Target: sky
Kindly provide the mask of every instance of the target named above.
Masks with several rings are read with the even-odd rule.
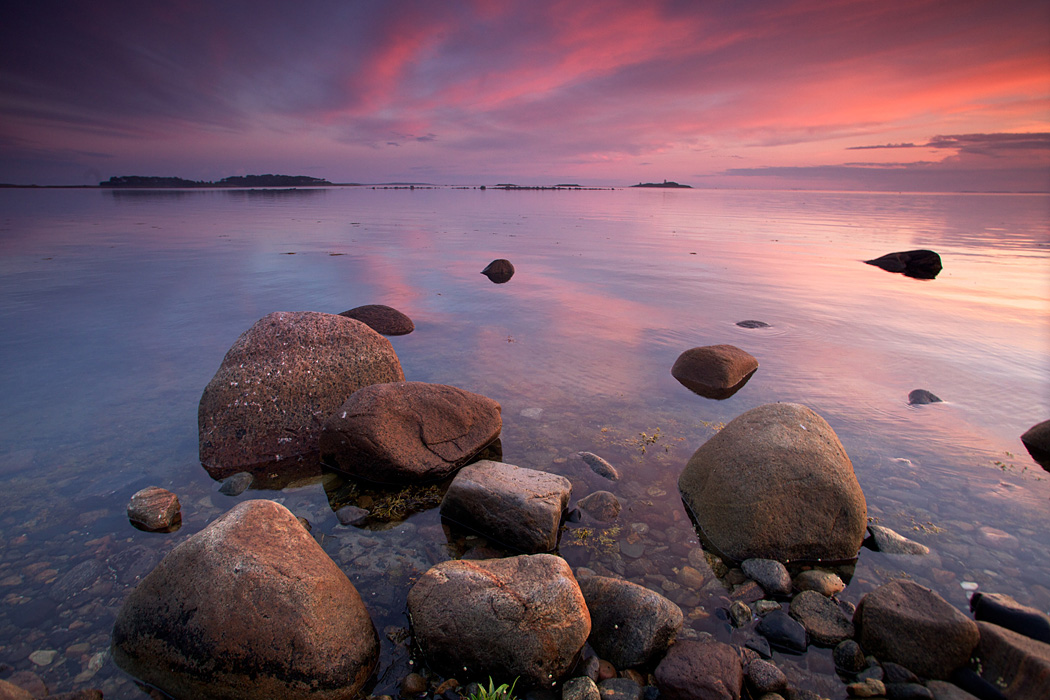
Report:
[[[295,4],[265,0],[59,1],[11,2],[0,18],[0,184],[90,185],[117,175],[158,175],[211,181],[232,175],[272,173],[315,176],[342,183],[421,182],[462,185],[499,183],[613,185],[672,180],[700,187],[937,191],[1050,191],[1050,4],[1043,0],[568,0],[304,0]]]

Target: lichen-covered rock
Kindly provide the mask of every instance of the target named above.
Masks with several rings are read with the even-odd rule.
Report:
[[[373,672],[378,659],[379,643],[373,624],[355,587],[286,508],[272,501],[256,500],[243,502],[171,551],[127,598],[118,614],[112,637],[113,660],[127,672],[179,700],[204,697],[238,699],[273,697],[309,700],[351,700]]]
[[[502,427],[501,407],[495,400],[452,386],[420,382],[394,382],[369,385],[355,392],[325,421],[319,440],[321,458],[329,465],[360,478],[375,482],[404,485],[435,481],[446,477],[474,457],[498,437]]]
[[[726,399],[739,391],[758,367],[758,361],[746,351],[732,345],[723,344],[693,348],[682,353],[674,363],[671,373],[681,384],[704,397],[714,399]]]
[[[276,312],[259,320],[236,340],[203,393],[198,410],[200,460],[213,478],[222,479],[240,471],[256,472],[300,456],[316,454],[323,422],[356,390],[371,384],[405,380],[399,361],[389,341],[361,322],[338,315],[309,312]]]
[[[955,670],[966,663],[978,641],[977,624],[933,591],[911,581],[898,579],[882,585],[862,598],[853,618],[858,632],[857,639],[866,653],[874,655],[881,660],[897,663],[926,678],[945,679]]]
[[[645,665],[660,658],[675,639],[683,624],[683,613],[677,605],[658,593],[642,586],[621,579],[599,576],[592,576],[580,581],[580,587],[591,615],[592,625],[590,644],[602,659],[609,660],[616,668],[623,669]]]
[[[431,666],[446,672],[479,677],[522,678],[519,686],[548,687],[559,680],[571,669],[591,630],[591,620],[583,595],[566,561],[554,555],[538,554],[491,560],[455,560],[443,562],[429,569],[408,592],[408,607],[416,642]]]
[[[865,535],[867,518],[866,503],[849,458],[831,427],[815,412],[799,404],[779,403],[760,406],[737,417],[696,451],[678,479],[680,492],[707,539],[723,554],[732,559],[766,558],[779,561],[854,560]]]
[[[550,473],[487,460],[481,460],[460,470],[450,485],[441,503],[440,510],[442,516],[521,552],[531,553],[552,551],[557,545],[561,518],[570,498],[572,486],[568,479]]]
[[[391,307],[384,305],[374,304],[359,306],[343,312],[338,315],[361,321],[380,334],[390,336],[397,336],[411,333],[414,329],[414,323],[407,315]]]

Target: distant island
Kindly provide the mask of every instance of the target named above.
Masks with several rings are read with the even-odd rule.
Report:
[[[211,187],[224,188],[253,187],[297,187],[330,186],[334,184],[324,179],[300,175],[295,176],[266,174],[227,177],[215,182],[205,181],[196,181],[175,177],[143,176],[116,176],[99,183],[99,187],[122,188],[207,188]]]
[[[680,184],[676,182],[664,180],[662,183],[640,183],[636,185],[632,185],[631,187],[658,188],[691,188],[691,185]]]

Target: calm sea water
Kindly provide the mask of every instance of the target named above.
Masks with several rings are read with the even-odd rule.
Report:
[[[243,498],[273,497],[312,522],[313,532],[361,590],[384,641],[377,692],[388,692],[409,668],[404,597],[413,579],[432,564],[485,542],[445,532],[434,509],[385,530],[340,527],[328,499],[343,483],[330,475],[285,489],[224,497],[198,463],[196,411],[201,392],[237,335],[272,310],[338,312],[370,302],[394,306],[415,320],[415,333],[391,339],[409,380],[447,383],[497,399],[503,408],[502,458],[513,464],[557,472],[574,481],[574,500],[600,488],[614,491],[626,506],[616,525],[568,525],[560,551],[572,564],[618,573],[661,590],[686,611],[688,635],[707,632],[729,640],[725,591],[717,581],[698,592],[681,587],[676,576],[698,546],[675,486],[687,458],[723,424],[751,407],[780,400],[807,404],[834,426],[852,459],[873,519],[932,548],[929,557],[899,557],[863,550],[843,599],[853,601],[889,578],[908,575],[964,609],[970,589],[1009,593],[1023,603],[1050,611],[1050,482],[1019,441],[1021,432],[1050,416],[1050,199],[1044,196],[625,190],[603,191],[359,190],[179,191],[0,190],[0,416],[0,597],[0,677],[31,670],[55,692],[99,686],[108,698],[146,697],[108,658],[109,631],[124,594],[164,553]],[[668,370],[688,347],[735,344],[758,358],[761,367],[744,389],[724,402],[703,399],[676,383]],[[184,526],[173,535],[143,533],[130,527],[124,511],[131,494],[147,485],[162,485],[181,496]],[[825,651],[775,659],[795,683],[838,698],[846,695]],[[936,280],[913,280],[860,262],[886,253],[917,248],[938,250],[946,268]],[[621,469],[622,482],[604,482],[573,455],[594,451]],[[494,285],[478,272],[501,256],[518,268],[509,284]],[[908,406],[908,392],[921,387],[939,395],[944,404]],[[772,324],[763,330],[737,327],[746,318]]]

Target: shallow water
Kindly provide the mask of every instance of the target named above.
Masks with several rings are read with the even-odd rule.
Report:
[[[409,668],[409,652],[393,629],[407,627],[403,599],[412,580],[432,564],[486,542],[444,529],[433,509],[388,529],[363,530],[339,525],[326,494],[343,484],[332,474],[279,492],[254,490],[234,498],[222,495],[197,461],[196,403],[231,343],[257,319],[275,310],[339,311],[371,302],[397,307],[417,323],[413,334],[391,338],[408,379],[457,385],[501,402],[503,461],[561,473],[572,480],[574,501],[599,488],[614,491],[626,507],[615,525],[568,524],[559,550],[574,565],[616,572],[660,590],[684,607],[688,632],[731,638],[720,610],[729,594],[715,578],[699,593],[678,584],[679,569],[697,560],[697,541],[676,489],[677,476],[690,454],[722,425],[749,408],[777,400],[804,403],[828,419],[850,454],[873,519],[932,548],[931,556],[900,558],[864,549],[843,598],[852,602],[891,577],[908,575],[964,609],[970,589],[1009,593],[1023,603],[1050,611],[1050,482],[1019,441],[1021,432],[1050,416],[1050,199],[1044,196],[625,190],[588,191],[362,190],[186,191],[0,190],[0,360],[8,369],[2,381],[0,479],[7,496],[0,505],[0,670],[36,672],[54,692],[99,686],[109,699],[145,696],[108,658],[109,631],[124,594],[162,554],[242,499],[272,497],[311,521],[313,532],[362,592],[384,643],[377,692],[388,692]],[[690,346],[735,344],[758,358],[761,367],[743,390],[725,401],[709,401],[686,390],[669,375],[674,359]],[[183,502],[183,526],[173,535],[143,533],[129,526],[124,510],[131,494],[148,484],[170,488]],[[795,683],[837,698],[846,695],[824,650],[774,658]],[[860,262],[890,252],[919,248],[938,250],[945,269],[935,280],[913,280]],[[624,480],[608,483],[573,455],[593,451],[616,465]],[[508,284],[493,285],[479,271],[502,256],[518,269]],[[945,403],[909,407],[908,392],[929,389]],[[40,650],[57,652],[46,666],[28,658]],[[736,327],[745,318],[766,321],[769,328]],[[89,588],[69,598],[79,580]]]

